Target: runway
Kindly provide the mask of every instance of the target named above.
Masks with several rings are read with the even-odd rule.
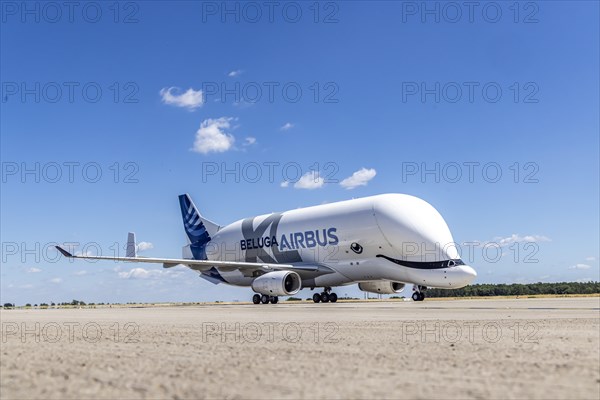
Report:
[[[2,399],[63,398],[115,399],[246,398],[394,398],[447,399],[478,398],[597,399],[600,392],[600,297],[489,300],[440,300],[325,304],[301,303],[269,305],[215,305],[176,307],[20,310],[0,310],[2,329],[0,368],[0,394]]]

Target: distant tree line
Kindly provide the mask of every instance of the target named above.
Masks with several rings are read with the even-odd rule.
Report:
[[[543,283],[539,282],[530,284],[477,284],[471,285],[458,289],[449,290],[443,289],[427,289],[427,297],[465,297],[488,296],[515,296],[538,295],[556,295],[579,294],[596,294],[600,293],[600,282],[591,282],[583,283],[573,282]]]
[[[97,303],[87,303],[83,301],[73,299],[71,302],[63,302],[57,303],[51,302],[50,304],[46,303],[39,303],[39,307],[44,308],[59,306],[95,306]],[[17,306],[13,303],[5,303],[0,307],[7,308],[14,308]],[[31,308],[32,304],[30,303],[26,303],[24,308]],[[38,307],[38,305],[33,303],[33,307]],[[98,305],[104,305],[105,303],[98,303]]]
[[[431,288],[427,290],[427,297],[467,297],[490,296],[516,296],[539,295],[562,295],[585,294],[600,294],[600,282],[588,282],[584,283],[574,282],[544,283],[539,282],[530,284],[476,284],[453,290]],[[87,303],[75,299],[70,302],[63,302],[56,304],[51,301],[50,306],[96,306],[111,305],[111,303]],[[13,303],[4,303],[1,308],[9,309],[17,306]],[[291,297],[286,301],[301,301],[301,298]],[[402,296],[393,296],[389,298],[395,299],[407,296],[403,291]],[[49,307],[48,303],[40,303],[39,307],[43,308]],[[143,303],[128,302],[127,305],[141,304]],[[340,299],[358,299],[349,297],[340,297]],[[27,303],[24,307],[31,307],[31,303]],[[306,301],[312,301],[312,298],[307,298]],[[35,303],[32,307],[38,307]],[[116,305],[119,303],[112,303]]]

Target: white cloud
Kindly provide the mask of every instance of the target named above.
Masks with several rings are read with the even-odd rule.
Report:
[[[27,270],[28,273],[38,273],[42,271],[41,269],[34,267],[32,267]]]
[[[301,189],[306,189],[311,190],[321,188],[324,184],[324,178],[320,176],[319,171],[310,171],[305,174],[294,184],[294,188]]]
[[[289,185],[289,181],[283,181],[282,183],[281,181],[280,187],[285,188],[287,188]]]
[[[505,237],[495,237],[495,243],[499,244],[501,247],[508,246],[513,243],[528,242],[548,242],[552,240],[546,236],[540,235],[528,235],[522,236],[518,234],[512,234],[511,236]]]
[[[586,270],[591,268],[591,266],[586,264],[579,263],[569,267],[569,269],[573,269]]]
[[[359,186],[366,186],[368,182],[376,176],[376,169],[371,169],[362,168],[355,172],[349,177],[341,181],[340,184],[343,187],[347,189],[353,189]]]
[[[94,250],[93,252],[94,248],[93,246],[89,246],[91,247],[88,249],[77,251],[75,253],[76,256],[85,256],[83,257],[91,256],[95,256],[96,254],[96,253]]]
[[[51,281],[49,282],[53,283],[58,284],[62,282],[62,278],[53,278],[49,280]]]
[[[119,272],[118,276],[123,279],[147,279],[152,277],[161,275],[163,271],[157,270],[148,270],[143,268],[134,268],[129,271]]]
[[[585,260],[588,261],[594,261],[597,259],[593,256],[589,256],[591,257],[586,257]]]
[[[155,248],[154,247],[154,245],[150,242],[146,242],[142,241],[137,244],[137,251],[141,252]]]
[[[155,269],[147,269],[138,267],[132,269],[128,271],[124,271],[118,272],[119,278],[124,279],[133,279],[170,278],[177,278],[185,274],[186,271],[183,268],[179,269],[171,269],[167,270]]]
[[[32,289],[34,286],[31,284],[23,284],[25,285],[20,285],[19,288],[22,289]]]
[[[295,126],[292,123],[288,122],[284,124],[280,129],[280,130],[285,131],[289,130]]]
[[[252,145],[256,143],[256,138],[252,137],[246,137],[245,139],[244,146],[248,146]]]
[[[241,75],[243,72],[244,71],[239,69],[237,70],[233,70],[228,73],[228,76],[231,77],[235,77]]]
[[[83,276],[88,274],[89,273],[85,270],[80,270],[73,273],[73,274],[77,276]]]
[[[241,109],[245,109],[253,106],[257,103],[256,102],[252,102],[242,99],[239,101],[234,101],[232,104],[233,106]]]
[[[235,138],[224,130],[231,128],[230,120],[231,121],[235,119],[227,117],[222,117],[217,119],[207,119],[202,122],[201,126],[197,132],[194,144],[192,150],[199,153],[206,154],[212,152],[224,152],[230,149],[233,145]]]
[[[176,93],[180,91],[180,89],[175,87],[171,87],[169,88],[164,88],[160,90],[160,93],[163,103],[193,110],[196,108],[200,107],[204,104],[203,93],[201,89],[196,91],[190,87],[186,92],[179,94]]]

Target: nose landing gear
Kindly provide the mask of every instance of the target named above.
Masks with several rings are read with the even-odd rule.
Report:
[[[425,297],[425,295],[423,293],[415,292],[412,295],[412,299],[415,301],[423,301]]]

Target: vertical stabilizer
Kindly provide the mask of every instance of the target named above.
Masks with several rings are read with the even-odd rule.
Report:
[[[202,217],[188,194],[179,195],[179,199],[183,222],[185,231],[191,243],[201,246],[207,244],[220,228],[218,225]]]
[[[129,231],[128,235],[126,251],[126,257],[137,257],[136,250],[136,244],[135,233]]]

